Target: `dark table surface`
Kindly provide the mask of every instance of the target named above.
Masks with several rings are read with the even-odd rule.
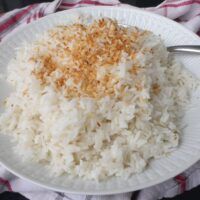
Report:
[[[43,2],[47,1],[46,2],[49,0],[7,0],[0,0],[0,9],[7,11],[17,8],[23,7],[30,4],[35,3]],[[198,187],[193,189],[180,195],[177,196],[173,198],[162,199],[165,200],[200,200],[200,186]],[[162,0],[121,0],[121,2],[129,4],[140,7],[146,7],[155,6],[164,1]],[[4,192],[0,194],[0,200],[26,200],[28,199],[24,197],[18,193],[10,192]],[[133,200],[135,199],[138,193],[137,191],[132,197]]]
[[[25,6],[34,3],[45,2],[52,1],[50,0],[0,0],[0,9],[1,7],[4,11],[8,11],[13,9],[16,8],[24,7]],[[162,2],[164,0],[121,0],[121,2],[131,4],[140,7],[146,7],[155,6]]]

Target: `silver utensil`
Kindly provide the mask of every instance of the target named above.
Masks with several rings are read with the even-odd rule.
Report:
[[[176,53],[186,53],[199,54],[200,56],[200,45],[180,45],[176,46],[171,46],[167,47],[167,49],[169,52]]]

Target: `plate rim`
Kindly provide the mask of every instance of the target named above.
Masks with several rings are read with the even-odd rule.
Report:
[[[198,154],[193,158],[193,162],[187,164],[170,173],[170,176],[166,175],[158,179],[154,179],[145,184],[142,188],[139,184],[139,186],[129,187],[118,189],[106,190],[104,188],[102,192],[101,190],[95,191],[80,190],[68,189],[63,189],[59,187],[61,186],[53,186],[48,184],[47,182],[45,183],[34,178],[24,174],[16,170],[11,166],[10,165],[5,163],[0,159],[0,164],[5,168],[20,178],[40,186],[47,189],[73,194],[92,195],[109,195],[122,193],[131,192],[139,189],[143,189],[163,182],[171,178],[184,171],[197,162],[198,162],[199,158],[200,158],[200,154]],[[87,8],[99,10],[104,9],[111,10],[109,9],[124,10],[129,10],[127,11],[132,12],[136,11],[145,15],[153,16],[154,17],[159,18],[178,27],[192,37],[198,39],[200,42],[200,37],[199,37],[194,33],[188,29],[176,22],[172,20],[158,14],[152,13],[148,11],[133,7],[127,7],[107,6],[85,6],[87,7],[82,7],[56,12],[43,17],[27,25],[20,28],[19,29],[19,30],[12,34],[9,34],[5,39],[4,38],[0,44],[0,48],[2,48],[8,41],[14,37],[16,33],[21,33],[19,32],[24,31],[35,24],[37,24],[44,20],[45,20],[51,16],[62,15],[62,13],[75,12],[87,9],[89,9]]]
[[[27,29],[35,24],[39,23],[39,22],[44,20],[54,15],[54,16],[59,15],[66,12],[71,12],[80,10],[84,10],[88,8],[99,10],[100,9],[111,9],[128,10],[132,12],[134,11],[142,13],[146,15],[148,15],[156,17],[169,22],[173,24],[189,34],[193,37],[200,41],[200,37],[195,33],[185,27],[179,23],[171,19],[164,16],[160,15],[156,13],[150,12],[150,11],[135,7],[127,6],[105,6],[85,6],[83,7],[71,8],[71,9],[60,11],[53,13],[49,14],[34,21],[21,27],[22,26],[19,26],[19,30],[13,33],[12,32],[5,37],[5,40],[3,37],[3,39],[0,43],[0,47],[5,44],[4,43],[8,42],[8,40],[13,38],[15,34],[19,33],[24,30]]]

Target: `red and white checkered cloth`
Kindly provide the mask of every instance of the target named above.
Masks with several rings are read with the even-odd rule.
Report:
[[[53,2],[49,3],[34,4],[21,9],[17,9],[7,13],[0,13],[0,40],[6,38],[9,34],[14,32],[21,27],[37,19],[57,11],[78,7],[83,6],[98,5],[123,6],[127,6],[129,5],[122,4],[117,0],[54,0]],[[12,174],[0,166],[0,192],[7,191],[12,191],[19,192],[31,200],[83,200],[87,199],[94,200],[130,200],[133,193],[128,193],[116,195],[106,196],[73,195],[51,191],[43,188],[21,179]],[[172,197],[185,191],[200,185],[200,161],[199,161],[189,169],[174,178],[160,184],[141,190],[136,200],[155,200],[164,197]],[[146,8],[150,11],[170,18],[179,22],[200,36],[200,0],[167,0],[158,6],[153,8]]]

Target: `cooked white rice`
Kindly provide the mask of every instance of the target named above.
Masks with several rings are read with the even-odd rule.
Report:
[[[194,78],[175,60],[169,55],[161,39],[150,32],[133,28],[123,28],[118,26],[116,22],[109,19],[103,19],[94,22],[90,27],[77,25],[56,27],[43,35],[38,41],[31,44],[26,44],[17,50],[16,57],[9,63],[7,81],[14,86],[15,90],[6,100],[6,109],[0,118],[0,129],[2,133],[13,135],[17,142],[17,151],[24,159],[40,162],[48,166],[53,175],[60,175],[64,173],[88,179],[102,180],[112,176],[128,177],[132,174],[143,171],[151,159],[161,157],[174,150],[178,146],[180,129],[179,124],[184,106],[189,101],[189,92],[195,84]],[[131,40],[125,38],[122,42],[118,32]],[[86,63],[82,70],[79,62]],[[114,49],[115,39],[118,45]],[[65,65],[70,69],[65,72]],[[93,64],[93,57],[88,55],[96,56]],[[90,46],[90,50],[84,51]],[[91,50],[97,54],[91,54]],[[60,65],[64,71],[59,69]],[[88,36],[88,40],[83,38]]]

